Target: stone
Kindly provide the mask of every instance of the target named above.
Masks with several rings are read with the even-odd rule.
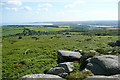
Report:
[[[72,62],[64,62],[66,63],[61,63],[57,65],[52,68],[48,69],[50,70],[45,71],[44,70],[45,74],[50,74],[57,75],[63,78],[67,76],[68,74],[69,73],[73,71],[74,65],[73,67]]]
[[[78,52],[70,51],[58,50],[58,63],[68,62],[72,62],[77,60],[78,62],[79,60],[80,59],[82,55]]]
[[[86,55],[93,53],[98,53],[94,50],[90,50],[88,51],[82,51],[82,53],[81,54],[85,56]]]
[[[95,56],[91,58],[87,59],[88,64],[87,64],[86,68],[92,72],[93,74],[98,75],[109,75],[107,76],[111,75],[120,74],[120,66],[117,64],[119,63],[118,60],[118,56],[114,55],[98,55],[100,56]]]
[[[44,74],[52,74],[57,75],[63,73],[65,73],[65,69],[62,67],[54,67],[52,68],[45,72],[47,73]]]
[[[97,75],[93,76],[89,76],[85,79],[83,80],[119,80],[119,75],[106,76],[100,75]]]
[[[73,71],[74,66],[71,64],[74,62],[63,62],[65,63],[61,63],[56,66],[59,67],[63,67],[64,68],[66,73],[69,73]]]
[[[30,51],[30,49],[28,49],[22,54],[28,54],[28,51]]]
[[[55,79],[60,80],[66,80],[56,75],[46,74],[32,74],[30,75],[26,75],[16,80],[44,80],[42,79],[47,80],[57,80]]]
[[[65,77],[69,74],[67,73],[61,73],[57,76],[59,76],[63,78],[67,78]]]
[[[76,52],[82,53],[83,51],[84,50],[80,50],[77,49],[73,51]]]

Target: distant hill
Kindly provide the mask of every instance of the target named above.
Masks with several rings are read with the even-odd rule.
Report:
[[[32,22],[35,23],[50,23],[54,25],[79,25],[77,24],[86,25],[100,25],[113,26],[117,26],[118,25],[118,21],[116,20],[100,20],[96,21],[60,21],[46,22]]]

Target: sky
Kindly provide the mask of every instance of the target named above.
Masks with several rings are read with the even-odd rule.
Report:
[[[33,22],[40,22],[57,21],[83,21],[100,20],[118,20],[118,4],[119,0],[0,0],[0,23],[16,23]]]

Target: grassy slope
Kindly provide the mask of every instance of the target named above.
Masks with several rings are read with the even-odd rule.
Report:
[[[91,36],[73,35],[64,35],[60,34],[58,35],[41,35],[37,36],[33,35],[34,36],[22,36],[22,39],[18,39],[18,37],[11,37],[3,38],[3,70],[3,78],[18,78],[25,75],[30,74],[44,73],[43,72],[43,71],[57,64],[56,62],[57,58],[57,50],[72,50],[70,51],[77,49],[87,50],[94,49],[102,48],[103,49],[107,48],[112,49],[107,43],[116,41],[119,38],[116,36],[111,36],[113,38],[108,38],[109,36]],[[14,68],[15,64],[19,63],[19,62],[23,61],[27,64],[18,68]],[[26,49],[31,49],[29,52],[29,54],[23,54]],[[36,40],[30,37],[36,37],[40,39]],[[88,41],[87,40],[87,39],[92,39]],[[67,36],[72,36],[70,37],[65,37]],[[54,38],[51,38],[52,37]]]
[[[72,34],[66,35],[61,34],[55,35],[41,35],[37,36],[37,35],[26,36],[22,36],[22,39],[18,39],[19,36],[15,37],[9,37],[3,38],[3,58],[3,68],[2,66],[3,74],[3,78],[18,78],[25,75],[30,74],[44,73],[43,72],[43,71],[57,64],[56,62],[57,58],[57,50],[72,50],[70,51],[77,49],[87,50],[96,49],[113,49],[113,47],[109,46],[108,43],[111,42],[116,42],[114,41],[118,40],[118,36],[88,36],[78,35],[82,33],[74,32],[69,32]],[[24,27],[3,27],[3,36],[11,35],[23,32]],[[40,31],[54,31],[65,30],[69,28],[50,28],[52,27],[45,28],[29,27],[25,27],[31,30]],[[17,63],[22,62],[20,61],[24,61],[26,64],[27,65],[23,65],[17,68],[14,68]],[[26,49],[30,49],[29,54],[23,54]],[[34,40],[36,39],[31,37],[36,37],[40,39],[36,40]],[[93,35],[96,34],[93,32],[89,32]],[[102,33],[105,31],[101,32]],[[67,37],[68,36],[70,37]]]
[[[68,28],[59,28],[47,27],[40,28],[34,27],[25,27],[25,28],[36,31],[47,31],[45,32],[54,31],[59,31],[64,30],[68,30]]]

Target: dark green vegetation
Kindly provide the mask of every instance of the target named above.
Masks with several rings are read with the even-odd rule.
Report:
[[[3,36],[6,36],[4,37],[3,38],[3,48],[2,55],[3,55],[2,59],[3,63],[2,68],[2,77],[5,78],[18,78],[25,75],[32,74],[37,74],[45,72],[43,71],[47,69],[48,69],[57,64],[57,50],[68,50],[72,51],[77,49],[81,50],[95,50],[102,54],[120,54],[120,47],[118,46],[111,46],[110,43],[115,43],[118,38],[117,34],[115,36],[113,33],[113,32],[108,31],[108,35],[93,35],[96,33],[92,32],[89,32],[89,31],[70,29],[72,30],[64,30],[62,29],[61,33],[59,30],[50,32],[52,31],[47,30],[48,32],[41,31],[31,30],[27,28],[22,26],[23,27],[3,27]],[[76,68],[76,75],[73,71],[73,73],[71,73],[70,77],[72,77],[79,74],[80,76],[82,73],[83,72],[78,72]],[[27,49],[31,49],[26,53],[28,54],[24,54],[24,53]],[[103,30],[103,32],[107,32],[107,30]],[[118,32],[116,31],[118,30],[114,30],[116,33]],[[91,35],[85,35],[89,33]],[[107,53],[111,51],[113,52],[111,53]],[[10,36],[13,35],[15,36]],[[84,75],[83,77],[85,77]],[[89,72],[88,73],[89,75]],[[72,75],[73,74],[75,75]]]
[[[96,30],[103,30],[107,28],[101,28],[93,27],[85,25],[72,25],[71,28],[76,29],[81,29],[86,31],[87,30],[95,31]]]
[[[92,72],[88,71],[75,71],[71,73],[69,73],[71,74],[67,76],[66,79],[71,80],[82,80],[86,78],[88,77],[86,76],[93,76],[94,74]]]
[[[98,31],[89,31],[81,34],[85,35],[94,36],[92,35],[97,36],[120,36],[120,33],[119,32],[120,30],[100,30]]]
[[[86,78],[88,77],[86,76],[93,76],[94,74],[90,71],[80,71],[80,66],[82,65],[77,62],[73,62],[74,70],[74,71],[69,74],[66,78],[66,79],[71,80],[82,80]]]

